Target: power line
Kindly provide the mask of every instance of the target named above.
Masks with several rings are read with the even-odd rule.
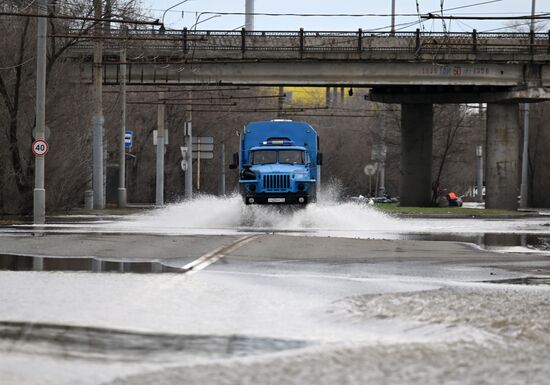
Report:
[[[529,25],[531,24],[531,21],[528,22],[515,24],[513,25],[508,25],[508,26],[491,29],[480,31],[480,33],[486,33],[491,32],[500,31],[513,28],[515,27]],[[535,24],[542,23],[544,24],[548,22],[547,20],[537,20],[536,19]]]
[[[530,20],[534,19],[537,20],[550,20],[550,13],[544,13],[533,16],[529,15],[515,16],[457,16],[451,15],[447,16],[441,15],[436,15],[432,13],[428,13],[428,15],[422,15],[421,18],[427,20],[433,19],[462,20]]]
[[[41,18],[54,19],[69,20],[73,21],[77,20],[82,21],[104,22],[125,24],[146,25],[153,25],[155,26],[160,25],[160,21],[157,19],[153,21],[137,20],[118,19],[112,18],[103,18],[85,17],[62,15],[45,15],[31,14],[11,12],[0,12],[0,16],[9,16],[33,18]]]

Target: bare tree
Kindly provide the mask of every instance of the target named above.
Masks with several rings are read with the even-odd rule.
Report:
[[[5,17],[0,25],[0,34],[4,37],[0,43],[0,50],[9,54],[0,56],[0,116],[6,124],[2,123],[7,144],[6,153],[0,155],[0,159],[5,160],[6,168],[0,181],[3,190],[11,191],[13,185],[13,196],[18,197],[7,202],[4,198],[0,210],[5,211],[23,213],[30,212],[32,205],[33,175],[33,158],[30,153],[31,130],[34,125],[34,92],[35,84],[34,77],[36,22],[33,3],[11,0],[5,5],[10,11],[22,15]],[[68,116],[74,116],[74,111],[52,102],[52,95],[61,90],[68,91],[72,86],[65,81],[66,73],[72,70],[65,65],[64,53],[79,41],[79,36],[84,34],[93,27],[95,21],[56,19],[57,14],[82,17],[91,15],[90,3],[85,1],[61,1],[51,1],[48,11],[49,19],[49,43],[47,55],[48,111],[48,124],[50,124],[50,116],[61,110]],[[86,131],[80,137],[86,140]],[[68,38],[69,33],[75,37]],[[132,4],[133,1],[124,4]]]

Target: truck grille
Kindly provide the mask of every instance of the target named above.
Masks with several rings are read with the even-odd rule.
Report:
[[[285,191],[290,189],[290,175],[267,174],[263,176],[263,185],[265,190],[272,191]]]

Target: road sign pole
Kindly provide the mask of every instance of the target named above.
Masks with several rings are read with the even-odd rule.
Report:
[[[369,198],[371,196],[372,188],[372,175],[369,174],[369,190],[368,194]]]
[[[164,169],[165,137],[165,101],[164,92],[159,92],[158,116],[157,131],[156,171],[156,205],[161,207],[164,203]]]
[[[122,63],[120,67],[121,75],[120,91],[121,99],[121,105],[122,109],[121,114],[121,122],[119,146],[119,176],[118,199],[118,208],[125,208],[127,205],[127,192],[125,184],[125,143],[126,121],[126,79],[127,67],[126,63],[127,51],[126,47],[124,47],[121,54],[120,60]],[[125,25],[123,28],[124,34],[128,33]]]
[[[36,103],[36,140],[45,140],[45,113],[46,91],[46,55],[47,33],[47,17],[39,17],[37,23],[37,68]],[[35,186],[33,194],[33,219],[35,224],[45,224],[45,199],[44,176],[45,160],[43,156],[35,156]],[[47,16],[47,0],[39,0],[37,3],[37,11],[39,15]]]

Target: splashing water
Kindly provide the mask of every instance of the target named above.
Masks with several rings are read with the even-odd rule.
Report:
[[[266,205],[245,205],[238,194],[227,197],[221,197],[202,195],[191,201],[185,201],[143,214],[134,215],[125,220],[107,224],[103,229],[113,231],[147,232],[173,234],[234,234],[242,232],[272,232],[307,233],[311,235],[368,238],[399,238],[402,234],[435,233],[471,234],[488,233],[534,233],[547,230],[539,221],[527,220],[489,220],[465,218],[459,219],[437,218],[424,218],[404,219],[385,214],[369,205],[359,202],[341,201],[340,190],[336,182],[324,189],[317,202],[300,208],[284,206]]]
[[[192,229],[201,233],[212,233],[207,230],[223,230],[222,233],[238,231],[315,231],[336,229],[341,230],[372,230],[384,228],[388,230],[394,229],[399,220],[379,212],[365,204],[353,202],[339,202],[325,196],[318,203],[310,204],[303,208],[291,208],[284,206],[248,206],[244,204],[241,197],[237,195],[225,198],[210,196],[201,196],[193,200],[171,205],[153,212],[132,216],[129,220],[110,224],[111,228],[123,228],[127,230],[159,231],[185,233]]]

